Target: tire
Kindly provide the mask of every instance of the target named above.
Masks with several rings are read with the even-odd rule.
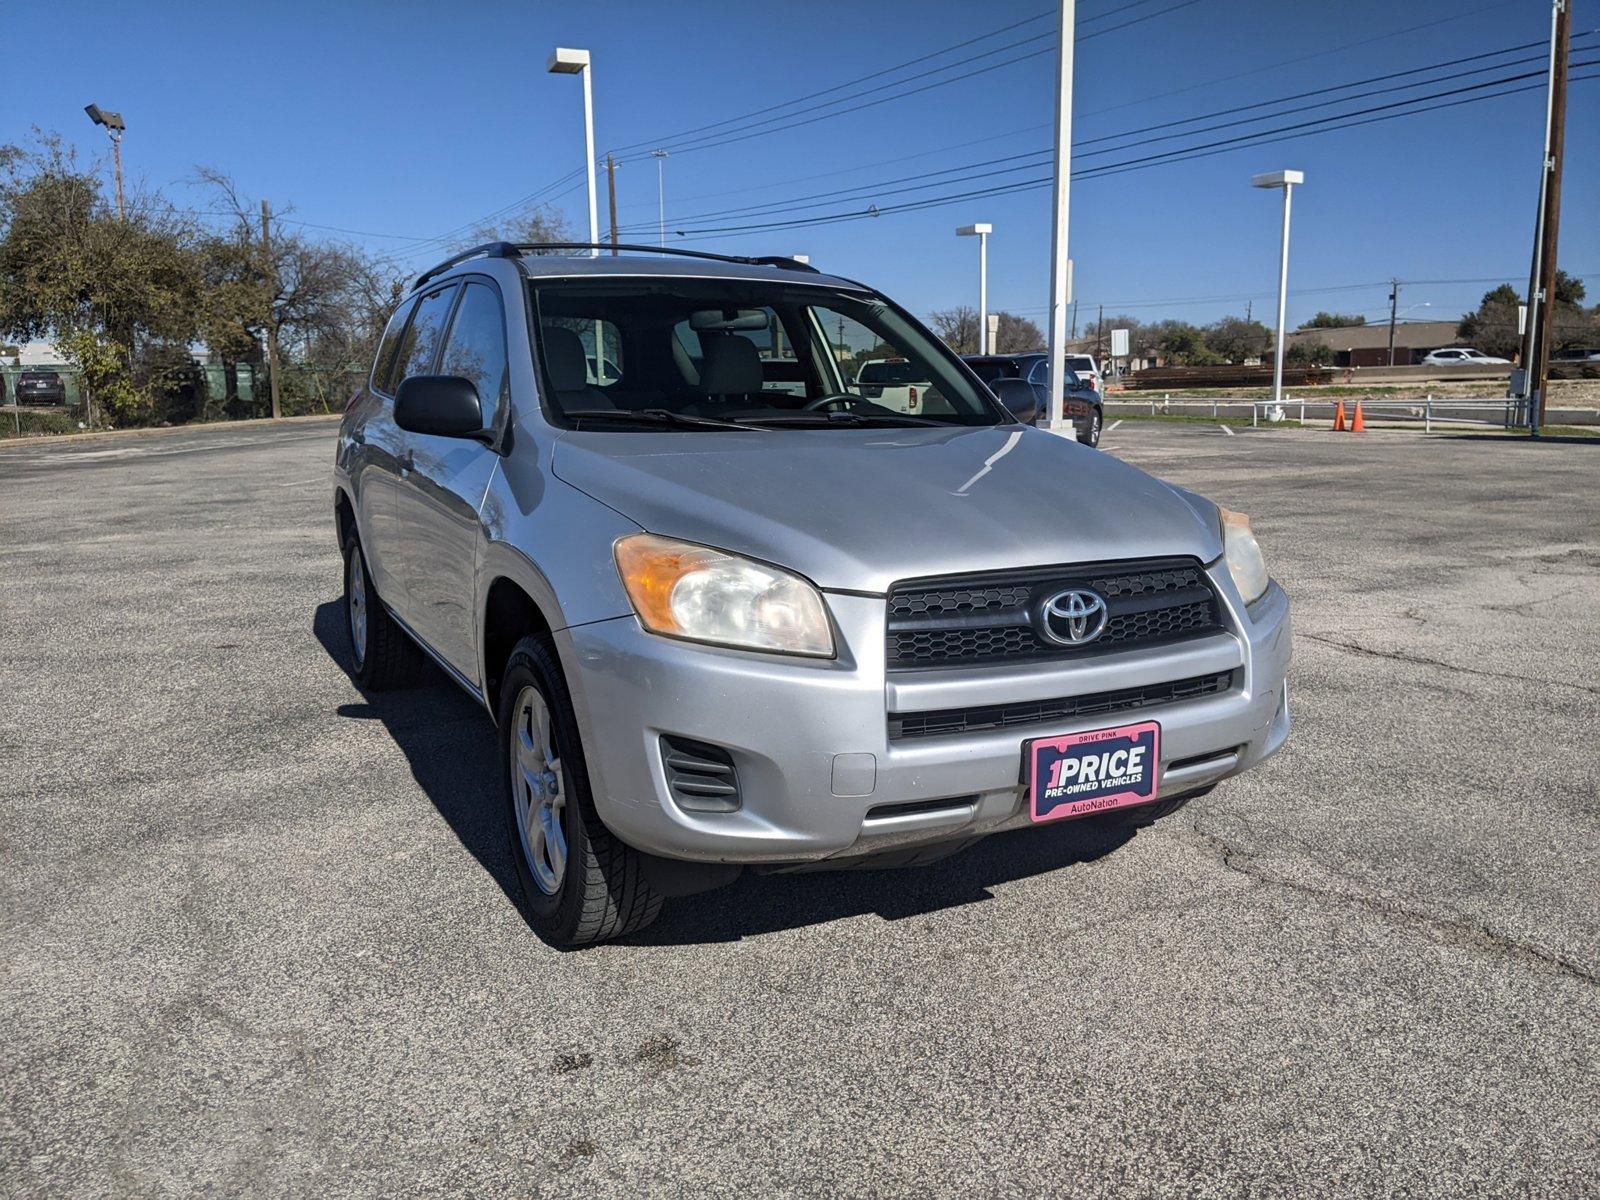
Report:
[[[1079,438],[1080,443],[1092,448],[1097,447],[1101,436],[1103,419],[1101,408],[1097,406],[1092,409],[1089,428],[1086,434]]]
[[[420,651],[389,614],[373,586],[359,539],[352,535],[346,540],[344,579],[344,622],[351,655],[352,673],[359,687],[367,691],[384,691],[402,687],[414,681],[420,664]]]
[[[650,925],[659,915],[663,900],[646,878],[643,856],[612,835],[595,812],[575,711],[561,669],[549,644],[529,636],[515,646],[504,672],[498,708],[504,798],[509,848],[523,892],[528,923],[545,942],[560,949],[571,949],[632,934]]]

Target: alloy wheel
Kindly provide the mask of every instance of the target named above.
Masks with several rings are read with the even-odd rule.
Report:
[[[347,587],[347,613],[352,646],[357,668],[365,663],[368,639],[368,598],[362,556],[359,548],[351,548]]]
[[[521,846],[529,871],[540,890],[549,895],[558,893],[564,878],[569,853],[563,819],[567,792],[562,766],[553,744],[550,711],[539,689],[529,684],[518,693],[509,729],[513,804]]]

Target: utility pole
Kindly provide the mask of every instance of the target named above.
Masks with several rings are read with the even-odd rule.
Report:
[[[270,240],[270,203],[264,198],[261,202],[262,250],[270,294],[266,316],[266,335],[272,419],[281,419],[281,407],[276,320],[275,311],[279,280]]]
[[[1553,0],[1551,46],[1548,74],[1547,116],[1540,203],[1529,298],[1529,332],[1524,358],[1524,393],[1527,398],[1530,435],[1538,439],[1542,423],[1555,304],[1561,189],[1563,165],[1571,15],[1570,0]]]
[[[1253,318],[1253,300],[1247,300],[1246,324],[1251,322]]]
[[[1067,307],[1069,300],[1070,259],[1068,238],[1071,171],[1071,125],[1075,27],[1075,0],[1059,0],[1057,42],[1052,203],[1051,292],[1049,315],[1049,423],[1052,429],[1062,429],[1065,374]]]
[[[1077,323],[1078,301],[1073,299],[1071,309],[1071,331],[1070,336],[1072,340],[1076,340],[1077,336]]]
[[[1104,353],[1103,343],[1104,335],[1103,303],[1098,308],[1096,332],[1096,359],[1097,365],[1103,363]]]
[[[613,248],[612,254],[617,256],[618,234],[617,205],[616,195],[615,176],[616,165],[613,154],[609,151],[606,158],[610,224],[610,242]]]
[[[1391,278],[1391,292],[1389,297],[1391,304],[1388,334],[1388,365],[1392,368],[1395,364],[1395,344],[1397,309],[1397,304],[1400,285],[1397,278]]]

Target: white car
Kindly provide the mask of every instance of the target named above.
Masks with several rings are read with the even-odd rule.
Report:
[[[1093,356],[1084,354],[1067,354],[1065,360],[1066,368],[1091,385],[1093,390],[1100,391],[1102,383],[1101,373]]]
[[[932,385],[923,371],[904,358],[885,358],[864,361],[860,366],[854,384],[861,395],[878,405],[899,412],[915,415],[922,411],[922,404]]]
[[[1422,365],[1471,365],[1478,366],[1501,365],[1510,365],[1510,360],[1501,357],[1489,356],[1473,348],[1454,347],[1434,350],[1425,356],[1421,361]]]

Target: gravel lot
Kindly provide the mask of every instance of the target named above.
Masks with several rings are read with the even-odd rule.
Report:
[[[1070,825],[1006,836],[921,872],[757,877],[676,906],[634,942],[560,955],[536,941],[509,897],[489,721],[441,676],[399,696],[363,698],[344,673],[329,488],[332,425],[212,429],[0,449],[0,677],[7,719],[0,787],[4,985],[0,1025],[0,1176],[6,1194],[804,1194],[1571,1195],[1600,1193],[1600,652],[1600,445],[1127,424],[1107,434],[1107,449],[1255,516],[1272,566],[1296,601],[1295,736],[1279,758],[1127,842]]]

